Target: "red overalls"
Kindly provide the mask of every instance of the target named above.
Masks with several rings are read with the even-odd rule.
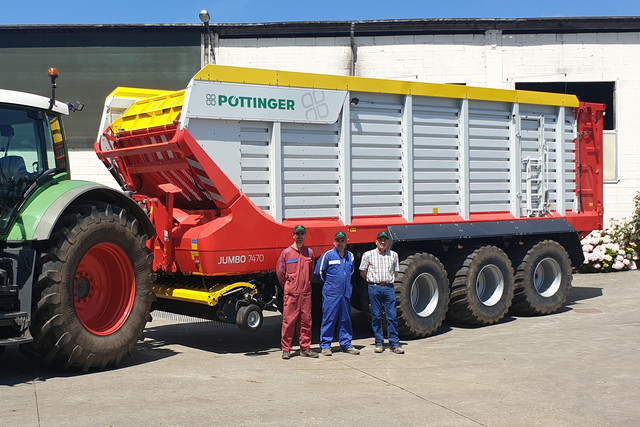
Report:
[[[311,297],[312,293],[311,280],[314,269],[314,256],[312,250],[304,246],[300,251],[294,246],[290,246],[283,251],[276,265],[277,277],[284,290],[284,304],[281,343],[282,351],[291,351],[296,326],[299,325],[298,333],[301,350],[309,349],[311,345],[312,333]]]

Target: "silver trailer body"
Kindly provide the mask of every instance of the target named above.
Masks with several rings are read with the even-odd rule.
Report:
[[[354,218],[372,216],[400,216],[410,223],[419,215],[450,214],[467,221],[474,214],[508,214],[515,218],[543,216],[552,211],[561,216],[577,210],[575,150],[577,98],[571,96],[417,83],[359,79],[358,90],[350,90],[348,78],[326,76],[321,85],[305,83],[306,74],[277,72],[265,77],[266,70],[253,70],[256,76],[219,77],[221,67],[216,65],[217,79],[208,78],[206,68],[194,77],[186,91],[181,123],[196,139],[214,161],[254,203],[278,221],[295,218],[338,218],[348,226]]]

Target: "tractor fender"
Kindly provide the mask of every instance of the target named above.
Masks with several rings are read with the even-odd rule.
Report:
[[[70,206],[77,204],[89,204],[93,202],[102,202],[119,206],[126,210],[128,214],[137,219],[144,232],[150,237],[155,234],[155,230],[147,215],[135,201],[122,192],[104,185],[85,181],[64,180],[43,189],[33,196],[18,216],[7,237],[7,241],[20,241],[29,240],[40,241],[49,239],[54,228],[59,219]]]

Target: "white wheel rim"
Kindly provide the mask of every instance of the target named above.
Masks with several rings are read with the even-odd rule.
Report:
[[[253,310],[248,314],[247,319],[247,325],[251,328],[255,328],[259,325],[260,321],[260,315],[257,311]]]
[[[544,258],[535,267],[533,280],[535,288],[539,295],[546,297],[554,296],[558,291],[561,285],[562,279],[561,269],[559,264],[554,258]]]
[[[501,270],[495,265],[490,264],[483,267],[478,274],[475,285],[477,295],[481,302],[486,306],[493,306],[500,301],[504,292],[505,283],[504,282],[504,277]]]
[[[435,311],[439,298],[439,292],[436,279],[430,273],[422,273],[416,277],[411,286],[410,293],[411,301],[411,305],[415,313],[420,317],[428,317]]]

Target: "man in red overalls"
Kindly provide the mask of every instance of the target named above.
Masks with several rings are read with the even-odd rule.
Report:
[[[294,243],[282,251],[276,266],[277,277],[284,290],[284,302],[281,344],[283,352],[282,359],[289,359],[291,355],[293,338],[297,325],[300,347],[302,356],[317,358],[318,354],[311,351],[312,328],[311,301],[312,292],[311,281],[314,270],[314,255],[312,250],[303,244],[306,237],[306,230],[304,226],[297,225],[293,232]]]

